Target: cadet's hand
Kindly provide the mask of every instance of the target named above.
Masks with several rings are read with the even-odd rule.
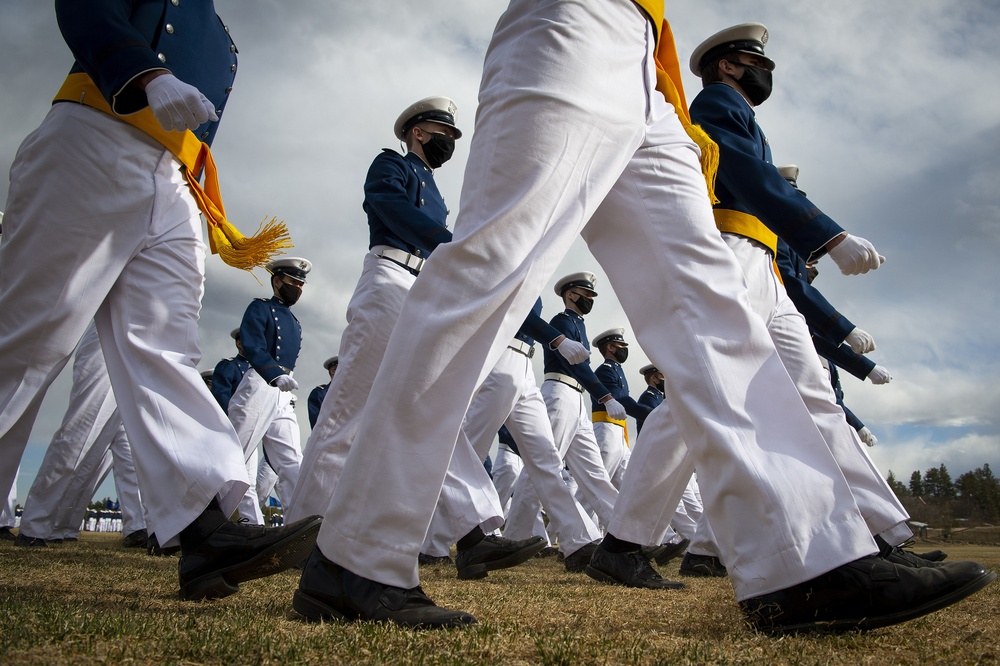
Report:
[[[892,378],[889,372],[884,366],[876,365],[868,375],[867,377],[873,384],[878,385],[889,383]]]
[[[872,447],[876,445],[878,441],[871,431],[867,427],[863,427],[858,433],[860,438],[867,446]]]
[[[589,350],[579,342],[565,337],[562,342],[555,348],[569,363],[574,365],[584,362],[590,358]]]
[[[615,420],[624,420],[627,415],[625,409],[618,401],[612,398],[604,403],[609,417]]]
[[[209,120],[217,121],[219,119],[212,104],[197,88],[181,81],[168,72],[152,79],[144,86],[149,106],[154,116],[163,128],[168,131],[181,131],[195,129]]]
[[[875,350],[876,346],[873,337],[865,331],[856,327],[845,337],[845,341],[857,354],[864,354]]]
[[[292,377],[288,375],[281,375],[274,380],[275,386],[280,390],[285,392],[297,389],[299,388],[297,381]]]
[[[863,274],[876,269],[885,261],[884,257],[878,254],[873,244],[865,239],[845,233],[832,241],[829,247],[829,254],[844,275],[850,275]]]

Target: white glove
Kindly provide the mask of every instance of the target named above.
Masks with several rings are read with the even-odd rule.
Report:
[[[274,381],[274,385],[280,390],[285,392],[297,389],[299,386],[296,380],[292,377],[288,375],[279,375]]]
[[[873,244],[865,239],[847,234],[836,246],[829,250],[829,254],[843,274],[848,275],[863,274],[876,269],[885,261],[884,257],[878,254]]]
[[[590,358],[589,350],[581,343],[572,339],[566,338],[555,349],[571,364],[575,365],[585,361]]]
[[[863,427],[858,433],[860,438],[867,446],[872,447],[876,445],[878,441],[871,431],[867,427]]]
[[[610,418],[616,420],[626,420],[627,414],[623,406],[618,401],[611,397],[604,405]]]
[[[168,131],[180,131],[195,129],[209,120],[217,121],[219,119],[211,102],[195,87],[181,81],[171,74],[164,74],[151,79],[145,87],[148,104],[154,116],[163,128]]]
[[[876,346],[873,337],[865,331],[856,327],[845,337],[845,341],[857,354],[865,354],[875,350]]]
[[[884,366],[876,365],[868,375],[867,377],[873,384],[878,385],[889,383],[892,378],[889,372]]]

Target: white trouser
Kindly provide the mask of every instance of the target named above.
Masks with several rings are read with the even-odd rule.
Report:
[[[272,494],[276,497],[284,508],[290,499],[279,481],[277,474],[268,462],[262,456],[258,463],[256,473],[256,488],[260,504],[262,509],[266,506],[267,500]]]
[[[703,512],[698,518],[695,531],[687,550],[694,555],[711,556],[719,557],[719,550],[716,544],[715,536],[706,514]]]
[[[358,574],[393,586],[412,587],[418,583],[417,556],[467,410],[478,385],[496,362],[580,232],[607,274],[641,346],[667,375],[666,392],[686,444],[669,451],[644,446],[663,458],[652,463],[666,481],[659,486],[674,510],[696,462],[705,505],[721,541],[738,599],[788,587],[877,550],[838,466],[809,417],[759,318],[751,312],[742,273],[715,227],[696,148],[654,86],[653,31],[639,9],[629,0],[514,0],[498,25],[486,57],[477,118],[453,240],[437,249],[408,296],[384,358],[387,371],[377,378],[357,435],[366,445],[353,448],[327,511],[317,542],[325,555]],[[658,426],[655,411],[643,429]]]
[[[175,159],[147,135],[101,112],[71,103],[54,104],[40,127],[23,141],[13,165],[0,252],[0,311],[19,315],[0,319],[0,461],[0,488],[12,479],[45,391],[65,364],[91,320],[95,319],[117,402],[130,439],[144,501],[161,544],[170,546],[178,533],[202,513],[216,495],[225,513],[233,510],[248,484],[241,451],[233,429],[199,374],[198,323],[203,286],[205,247],[201,240],[201,217]]]
[[[251,367],[243,376],[229,401],[228,415],[243,449],[246,460],[248,477],[253,481],[240,504],[240,516],[260,525],[263,520],[256,484],[259,460],[258,446],[262,447],[282,486],[289,493],[293,493],[299,477],[302,458],[299,427],[291,402],[293,397],[291,392],[285,392],[269,384]]]
[[[518,447],[526,474],[537,490],[564,553],[569,554],[600,537],[600,531],[566,487],[561,478],[562,460],[556,444],[544,401],[537,385],[529,357],[509,347],[503,353],[480,387],[465,417],[464,430],[480,458],[484,460],[495,433],[502,425],[506,425]],[[513,525],[508,521],[503,534],[511,539],[523,539],[537,531],[539,511],[536,506],[531,525]]]
[[[46,539],[63,537],[54,530],[57,515],[66,507],[67,490],[77,470],[99,438],[104,444],[103,450],[97,452],[99,457],[103,457],[117,427],[116,405],[95,325],[91,322],[79,343],[74,356],[71,388],[69,403],[59,428],[52,437],[25,501],[21,530],[26,536]],[[85,504],[72,512],[81,517],[92,497],[85,497]],[[116,423],[111,423],[114,416]]]
[[[577,483],[579,496],[586,507],[596,513],[602,525],[606,525],[610,519],[618,494],[607,473],[598,446],[590,416],[591,412],[590,397],[561,382],[546,379],[542,384],[540,391],[544,400],[554,439],[558,451]],[[518,511],[527,510],[532,516],[537,508],[537,490],[532,479],[527,479],[515,485],[514,500],[518,505]]]
[[[18,523],[16,516],[17,484],[18,471],[16,471],[5,500],[0,506],[0,527],[15,527]]]
[[[603,463],[613,486],[620,490],[622,481],[630,456],[630,449],[625,440],[625,428],[618,424],[598,421],[593,423],[594,432]]]
[[[104,481],[111,472],[113,465],[113,457],[109,448],[103,445],[91,447],[80,463],[72,473],[56,515],[50,536],[45,538],[75,538],[78,534],[96,490]],[[117,413],[98,439],[101,442],[109,442],[113,436],[114,422],[121,423]]]
[[[507,445],[500,443],[493,464],[493,481],[506,518],[509,510],[514,483],[523,470],[524,465],[520,457],[512,452]]]
[[[838,404],[827,374],[820,362],[804,319],[789,298],[774,268],[774,256],[764,245],[743,236],[726,233],[722,237],[734,253],[745,274],[752,308],[764,321],[782,362],[796,386],[808,410],[841,469],[872,534],[882,534],[888,542],[895,544],[911,538],[912,534],[904,522],[909,519],[907,512],[871,460],[856,431],[848,424],[842,407]]]
[[[341,337],[338,367],[306,445],[302,465],[304,470],[286,513],[287,521],[325,513],[354,440],[373,383],[381,365],[386,345],[399,313],[415,279],[412,273],[395,263],[368,252],[365,257],[362,273],[347,310],[348,324]],[[503,524],[503,512],[489,476],[466,440],[468,450],[456,455],[448,472],[444,487],[439,487],[442,502],[460,502],[447,510],[449,528],[456,541],[478,525],[487,533]],[[405,464],[419,452],[405,449],[397,454],[393,464]],[[425,412],[420,419],[433,420],[437,415]],[[397,371],[393,365],[383,370],[390,375]],[[421,541],[427,528],[426,524],[421,527]],[[362,441],[360,446],[367,447],[370,442]]]
[[[121,513],[121,531],[126,535],[147,528],[144,518],[140,491],[130,445],[123,425],[118,418],[118,427],[109,445],[113,460],[114,481]]]

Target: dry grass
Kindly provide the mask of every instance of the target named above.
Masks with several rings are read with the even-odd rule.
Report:
[[[479,617],[480,625],[468,630],[414,632],[376,624],[312,624],[301,621],[289,606],[297,580],[296,571],[244,584],[239,594],[218,602],[190,603],[177,599],[176,559],[148,558],[144,553],[122,549],[118,535],[86,534],[80,542],[42,550],[21,549],[0,541],[0,664],[86,664],[97,663],[218,664],[320,663],[329,664],[814,664],[990,664],[1000,662],[1000,584],[995,583],[958,605],[903,625],[860,634],[769,639],[743,627],[728,581],[691,579],[687,589],[662,593],[604,586],[580,574],[569,574],[553,559],[536,560],[480,581],[457,581],[453,567],[423,568],[422,585],[438,603],[467,610]],[[950,559],[973,559],[1000,569],[1000,547],[948,544]],[[676,562],[663,569],[665,576],[677,576]]]

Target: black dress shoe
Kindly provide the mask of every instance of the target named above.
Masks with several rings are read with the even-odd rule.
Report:
[[[685,539],[676,543],[664,544],[665,548],[660,554],[655,557],[656,564],[662,566],[679,556],[685,552],[690,543],[689,539]]]
[[[15,540],[15,545],[20,547],[37,548],[42,548],[47,547],[46,539],[31,537],[19,532]]]
[[[898,565],[914,567],[931,567],[940,566],[940,561],[927,559],[909,550],[904,550],[903,546],[892,546],[881,537],[876,535],[874,539],[879,548],[879,556]]]
[[[190,549],[184,548],[179,562],[180,596],[185,599],[221,598],[237,592],[239,583],[271,575],[290,568],[307,557],[313,547],[322,521],[320,516],[311,516],[282,527],[270,528],[226,522],[221,525],[201,544]]]
[[[451,557],[447,555],[441,556],[434,556],[424,553],[420,553],[418,557],[418,565],[428,565],[432,566],[441,565],[450,565],[454,563]]]
[[[679,571],[681,575],[693,577],[726,577],[728,574],[726,568],[718,557],[710,556],[696,555],[689,552],[684,555]]]
[[[4,540],[15,541],[17,536],[12,533],[12,527],[8,526],[0,527],[0,540]]]
[[[944,563],[936,567],[901,566],[876,555],[851,562],[809,581],[779,591],[742,601],[739,605],[748,623],[756,629],[772,635],[816,631],[834,632],[871,629],[892,625],[924,615],[952,604],[983,588],[996,578],[996,574],[973,562]]]
[[[148,535],[146,529],[139,529],[141,530],[134,531],[123,537],[123,546],[126,548],[135,548],[146,547],[148,540]]]
[[[944,551],[938,550],[934,550],[922,553],[912,553],[916,556],[928,561],[935,562],[940,562],[945,560],[948,556]]]
[[[489,535],[470,548],[458,551],[455,562],[460,580],[485,578],[488,571],[512,567],[529,560],[547,544],[542,537],[535,536],[522,540],[515,541],[501,537]]]
[[[534,557],[539,558],[544,558],[553,557],[557,556],[560,552],[557,547],[550,546],[546,546],[536,553]]]
[[[303,570],[298,588],[293,597],[293,609],[310,620],[327,620],[348,621],[365,620],[390,622],[403,627],[423,629],[432,628],[461,627],[476,624],[476,619],[468,613],[439,607],[418,587],[406,589],[384,585],[357,575],[326,558],[315,546]]]
[[[567,572],[576,573],[583,573],[589,564],[594,553],[598,548],[601,542],[600,540],[596,540],[583,546],[564,558],[564,564]]]
[[[613,553],[599,546],[595,551],[589,564],[585,570],[588,576],[601,582],[638,588],[651,589],[680,589],[684,587],[683,583],[668,580],[658,574],[640,550],[620,553]]]

